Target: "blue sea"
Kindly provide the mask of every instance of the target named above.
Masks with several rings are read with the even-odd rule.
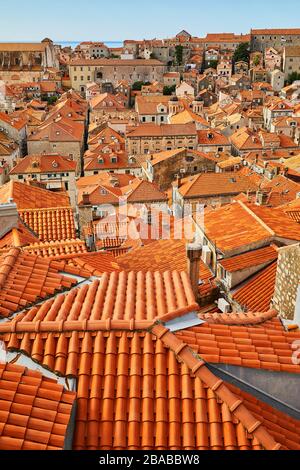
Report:
[[[84,42],[82,41],[54,41],[54,43],[62,46],[63,47],[71,47],[74,49],[80,42]],[[99,41],[102,42],[107,45],[106,46],[110,48],[114,48],[123,47],[123,42],[121,41]]]

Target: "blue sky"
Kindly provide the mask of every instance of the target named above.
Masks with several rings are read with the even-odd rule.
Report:
[[[194,35],[202,36],[209,32],[234,32],[239,33],[249,31],[250,27],[300,27],[300,0],[253,0],[249,1],[216,0],[212,2],[200,0],[152,0],[148,1],[140,0],[83,0],[47,0],[42,2],[38,0],[1,0],[0,13],[0,41],[38,41],[47,36],[56,41],[68,40],[72,41],[83,40],[122,40],[128,38],[138,38],[170,37],[184,28]]]

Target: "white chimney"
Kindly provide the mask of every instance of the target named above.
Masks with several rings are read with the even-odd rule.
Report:
[[[19,218],[16,204],[12,201],[14,200],[10,198],[7,204],[0,204],[0,238],[1,238],[13,229],[18,227],[18,220]]]

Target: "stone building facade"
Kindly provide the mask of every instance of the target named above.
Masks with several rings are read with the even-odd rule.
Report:
[[[300,46],[300,29],[251,29],[251,50],[264,52],[266,48],[272,47],[276,49],[285,47],[286,46]]]
[[[16,83],[40,81],[46,68],[51,67],[58,67],[58,62],[56,56],[55,48],[52,41],[50,39],[46,39],[39,43],[0,43],[0,79],[8,83]]]
[[[300,280],[300,245],[298,244],[279,249],[279,254],[278,261],[274,296],[273,301],[274,308],[278,311],[281,316],[289,320],[294,320],[298,289]]]
[[[156,81],[162,82],[165,71],[165,66],[162,62],[153,59],[147,60],[139,59],[135,60],[125,59],[101,59],[93,60],[78,59],[71,61],[69,66],[69,70],[72,88],[80,92],[85,92],[87,82],[93,82],[100,84],[106,82],[110,82],[114,85],[125,79],[130,85],[137,81],[151,82]]]
[[[180,148],[187,148],[191,150],[196,150],[198,141],[195,124],[188,124],[184,125],[170,124],[155,125],[149,124],[142,124],[137,128],[126,135],[126,149],[129,155],[144,155],[177,149]]]

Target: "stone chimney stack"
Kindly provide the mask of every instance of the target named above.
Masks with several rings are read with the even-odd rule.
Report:
[[[199,295],[199,290],[200,268],[200,263],[202,255],[202,245],[199,243],[192,244],[188,244],[186,248],[187,258],[187,271],[191,280],[192,287],[196,300],[198,299]]]
[[[14,200],[10,198],[7,204],[0,204],[0,238],[1,238],[13,229],[18,227],[18,222],[19,218],[16,204],[12,201]]]

